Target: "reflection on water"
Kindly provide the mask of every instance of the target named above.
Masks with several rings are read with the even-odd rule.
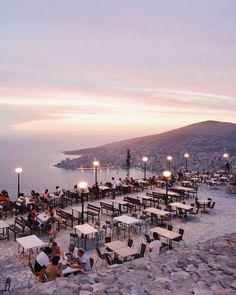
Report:
[[[89,186],[94,183],[95,175],[94,169],[89,169],[67,170],[54,167],[54,164],[69,156],[59,152],[67,149],[61,144],[54,141],[50,142],[51,141],[14,140],[12,139],[7,141],[0,140],[0,148],[1,152],[0,159],[0,167],[1,171],[0,180],[0,191],[6,189],[13,200],[16,196],[17,192],[17,176],[15,172],[15,167],[21,167],[23,170],[20,177],[20,191],[26,194],[30,193],[31,189],[34,189],[40,193],[42,193],[47,188],[51,191],[55,191],[55,186],[58,185],[62,188],[73,188],[74,185],[83,180],[87,182]],[[127,170],[117,169],[105,168],[103,169],[98,169],[98,182],[103,182],[110,181],[113,175],[115,179],[127,177]],[[134,178],[141,178],[143,174],[142,170],[131,169],[130,176]],[[126,156],[124,154],[124,162]]]

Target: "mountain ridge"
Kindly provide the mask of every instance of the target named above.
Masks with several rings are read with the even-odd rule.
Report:
[[[144,155],[149,157],[148,165],[150,170],[161,170],[165,168],[166,164],[166,155],[173,155],[173,168],[183,168],[183,156],[187,151],[191,156],[192,168],[197,169],[206,169],[215,161],[219,167],[222,163],[222,154],[226,151],[232,155],[236,153],[236,124],[232,123],[209,120],[201,122],[195,123],[182,127],[161,133],[112,142],[101,146],[85,149],[63,152],[68,155],[81,155],[76,159],[67,159],[55,165],[60,168],[73,169],[84,167],[91,166],[94,159],[98,159],[103,166],[125,167],[127,149],[131,149],[132,167],[141,167],[141,160]]]

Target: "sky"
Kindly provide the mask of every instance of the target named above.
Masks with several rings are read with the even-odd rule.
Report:
[[[77,136],[93,145],[140,136],[158,133],[205,120],[215,120],[236,123],[236,88],[235,84],[236,70],[236,0],[88,0],[0,0],[0,136],[14,137],[30,136],[35,137],[56,135],[65,136]]]

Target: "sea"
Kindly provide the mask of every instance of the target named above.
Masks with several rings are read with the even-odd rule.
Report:
[[[64,159],[69,158],[74,158],[77,156],[69,156],[64,154],[63,151],[76,150],[86,147],[86,142],[83,140],[80,145],[79,140],[58,138],[20,137],[16,138],[10,137],[5,137],[0,139],[0,191],[7,190],[11,199],[15,200],[17,196],[18,186],[18,177],[15,169],[18,167],[22,168],[22,172],[20,175],[20,192],[29,195],[32,189],[42,194],[47,188],[50,192],[54,192],[57,185],[65,189],[71,189],[81,181],[86,181],[89,186],[93,185],[95,180],[95,171],[92,169],[87,169],[83,170],[79,169],[75,170],[68,170],[55,167],[54,165]],[[127,173],[126,169],[98,169],[98,182],[106,183],[106,181],[110,181],[113,176],[117,179],[126,177]],[[143,171],[138,169],[130,169],[130,176],[136,179],[143,177]],[[91,142],[88,142],[88,147],[92,146]]]

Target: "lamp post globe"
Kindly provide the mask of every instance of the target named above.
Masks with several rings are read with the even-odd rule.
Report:
[[[168,195],[168,181],[171,176],[171,172],[169,170],[165,170],[164,172],[163,170],[163,174],[166,184],[166,203],[167,205]]]
[[[83,181],[81,182],[79,182],[78,185],[81,191],[81,204],[82,208],[81,217],[81,223],[84,224],[84,192],[87,187],[87,183]]]
[[[18,196],[19,198],[20,190],[20,174],[22,173],[23,169],[19,167],[15,169],[15,171],[17,174],[18,182],[18,186],[17,184],[18,188],[17,190],[18,192]]]
[[[185,160],[185,169],[187,173],[188,170],[188,162],[189,154],[187,153],[184,154]]]
[[[100,163],[98,162],[100,161],[95,160],[93,163],[93,165],[95,169],[95,185],[97,182],[97,170]]]
[[[142,159],[142,160],[144,164],[144,180],[146,180],[146,167],[148,159],[148,157],[144,156]]]

